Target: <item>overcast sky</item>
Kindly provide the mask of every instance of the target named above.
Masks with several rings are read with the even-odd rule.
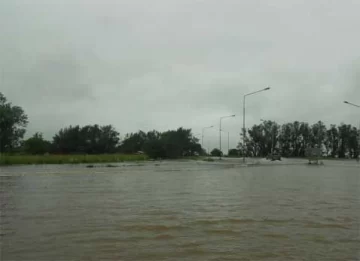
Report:
[[[12,102],[23,107],[29,117],[28,136],[37,131],[43,132],[48,139],[59,129],[72,124],[113,124],[121,134],[139,130],[166,130],[182,126],[193,129],[195,133],[200,133],[203,126],[216,125],[216,129],[206,131],[206,141],[212,147],[217,146],[219,117],[236,113],[236,118],[223,120],[223,129],[230,131],[232,147],[238,142],[242,124],[242,98],[244,94],[270,86],[271,90],[247,98],[247,126],[258,123],[260,118],[274,120],[280,123],[297,120],[313,123],[321,119],[327,124],[344,122],[358,125],[360,120],[360,110],[343,104],[344,99],[360,104],[360,0],[354,0],[130,0],[0,0],[0,90]]]

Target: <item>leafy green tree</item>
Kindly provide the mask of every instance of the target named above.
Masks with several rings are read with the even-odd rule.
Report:
[[[191,129],[178,128],[176,131],[172,130],[162,133],[161,138],[166,155],[167,158],[176,158],[184,156],[189,156],[194,155],[194,152],[201,153],[201,146],[197,142],[198,140],[193,137],[191,133]]]
[[[211,151],[210,155],[211,153],[211,156],[215,156],[219,157],[222,156],[222,152],[219,150],[221,149],[215,148]]]
[[[339,141],[340,143],[339,131],[336,125],[330,125],[330,129],[328,131],[327,129],[325,144],[326,147],[331,156],[334,157],[339,154]]]
[[[291,133],[290,144],[291,152],[291,156],[295,157],[299,156],[300,143],[301,139],[300,126],[300,122],[298,121],[296,121],[292,123]]]
[[[24,141],[24,152],[30,154],[42,154],[50,152],[51,147],[51,143],[48,141],[44,140],[42,133],[39,133],[37,132],[30,138]]]
[[[254,156],[258,156],[263,155],[266,153],[266,145],[267,143],[266,139],[265,129],[264,125],[255,125],[250,129],[248,131],[249,137],[246,138],[249,139],[247,143],[247,151],[251,152]]]
[[[312,124],[311,130],[312,128],[312,134],[310,142],[310,146],[313,147],[319,147],[321,148],[325,139],[327,132],[326,127],[320,120],[319,122],[313,125]]]
[[[238,149],[230,149],[228,153],[228,155],[234,157],[239,156],[240,152]]]
[[[126,135],[119,148],[120,151],[124,153],[135,153],[144,149],[144,145],[147,139],[147,136],[145,132],[141,131],[137,132],[139,133],[131,133]]]
[[[297,156],[304,157],[305,157],[305,154],[306,150],[309,146],[311,139],[312,135],[312,131],[308,123],[301,122],[300,125],[300,138],[298,147],[299,147],[298,153]]]
[[[150,139],[146,140],[146,142],[144,144],[144,149],[143,149],[148,156],[153,159],[159,159],[165,158],[167,157],[163,142],[158,138],[156,137],[151,137]]]
[[[291,145],[292,136],[293,124],[291,123],[287,123],[283,125],[282,125],[281,129],[280,140],[280,150],[282,151],[282,155],[285,156],[291,156],[292,150],[292,143]]]
[[[338,157],[342,158],[346,156],[354,158],[358,157],[359,153],[359,130],[358,130],[350,125],[342,124],[340,126],[332,125],[331,124],[328,130],[324,123],[320,121],[310,126],[308,123],[295,121],[291,123],[286,123],[281,126],[278,125],[274,122],[266,121],[259,125],[253,125],[248,131],[249,134],[246,138],[246,152],[247,156],[265,156],[271,151],[272,137],[273,134],[274,140],[274,148],[280,151],[282,156],[304,157],[306,149],[320,146],[322,150],[332,157]],[[238,148],[242,151],[244,146],[239,142]]]
[[[272,149],[275,149],[277,146],[279,133],[280,131],[280,127],[276,122],[272,121],[264,121],[263,123],[264,143],[261,147],[264,149],[261,152],[258,156],[263,156],[267,155],[271,153]]]
[[[28,123],[28,118],[24,111],[21,107],[13,105],[7,101],[6,97],[0,92],[0,152],[9,152],[20,145],[20,143],[25,133],[25,129]]]
[[[176,130],[170,130],[162,133],[155,131],[148,132],[147,134],[141,131],[137,133],[133,134],[128,134],[123,141],[119,149],[125,153],[133,153],[139,151],[143,151],[151,158],[178,158],[184,156],[190,156],[202,153],[202,149],[200,144],[198,142],[199,140],[193,136],[190,129],[179,128]]]
[[[119,133],[114,129],[112,125],[100,126],[96,124],[94,125],[88,125],[83,127],[77,126],[71,126],[60,130],[53,138],[53,145],[55,152],[67,154],[68,153],[79,153],[96,154],[111,153],[115,153],[117,149],[119,141]]]
[[[339,144],[340,142],[339,151],[339,158],[344,158],[349,150],[348,146],[349,142],[350,133],[351,127],[350,125],[342,124],[338,127],[339,133]]]

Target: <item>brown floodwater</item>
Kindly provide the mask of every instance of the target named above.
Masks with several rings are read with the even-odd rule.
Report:
[[[84,166],[39,166],[1,167],[0,174],[1,232],[0,261],[24,260],[77,260],[127,260],[131,261],[164,260],[322,260],[360,260],[360,168],[356,166],[307,166],[303,165],[240,167],[235,165],[200,162],[168,162],[158,163],[151,162],[138,165],[120,165],[115,168],[95,168],[89,169]]]

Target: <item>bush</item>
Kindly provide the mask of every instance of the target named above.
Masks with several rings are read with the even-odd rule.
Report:
[[[217,156],[218,157],[222,156],[223,153],[218,149],[216,148],[212,150],[211,153],[212,156]]]

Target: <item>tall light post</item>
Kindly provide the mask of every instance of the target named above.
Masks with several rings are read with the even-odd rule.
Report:
[[[221,137],[222,127],[221,129],[222,124],[222,120],[226,118],[235,117],[235,113],[234,115],[232,115],[220,117],[220,121],[219,132],[219,137],[220,137],[219,139],[220,143],[219,141],[220,145],[220,158],[221,160],[222,148],[222,141]]]
[[[227,145],[228,153],[227,153],[229,156],[229,133],[231,132],[223,130],[222,131],[226,133],[227,133],[228,138],[227,142],[228,144]]]
[[[350,105],[360,108],[360,105],[355,104],[347,101],[344,101],[344,103]]]
[[[246,94],[243,97],[243,148],[244,146],[243,153],[243,163],[245,163],[245,153],[246,149],[245,140],[246,133],[245,124],[245,111],[246,105],[245,107],[246,97],[252,95],[265,91],[270,90],[270,87],[268,87],[257,91]]]
[[[351,102],[345,101],[344,102],[344,103],[355,107],[360,108],[360,105],[355,104]],[[360,154],[360,122],[359,124],[359,130],[358,145],[358,154]],[[360,157],[360,155],[358,155],[358,160]]]
[[[229,132],[227,132],[228,136],[228,147],[227,156],[229,156]]]
[[[203,148],[204,133],[205,129],[213,128],[215,126],[211,125],[213,126],[210,126],[202,128],[202,143],[201,144]]]

